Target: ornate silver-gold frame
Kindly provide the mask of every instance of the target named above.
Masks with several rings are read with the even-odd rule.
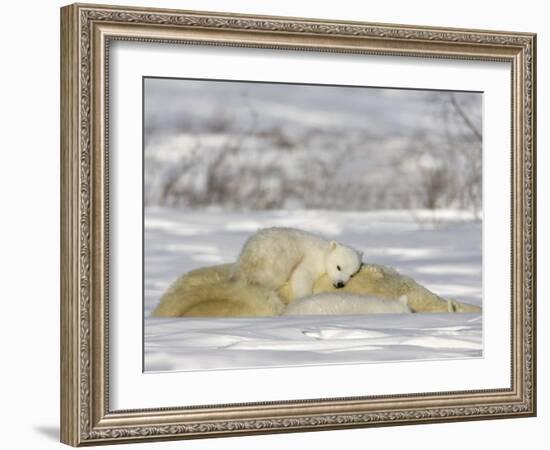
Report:
[[[74,446],[157,440],[316,430],[530,416],[536,415],[536,278],[535,144],[536,35],[527,33],[457,29],[216,13],[75,4],[61,8],[61,441]],[[417,57],[505,61],[512,64],[512,135],[512,211],[511,386],[506,389],[428,393],[386,396],[318,399],[226,405],[195,406],[185,405],[171,409],[114,411],[109,408],[108,381],[108,199],[108,63],[110,43],[115,40],[128,40],[261,48],[410,56]]]

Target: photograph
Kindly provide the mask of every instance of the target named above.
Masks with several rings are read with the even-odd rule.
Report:
[[[279,83],[254,81],[143,77],[143,366],[145,372],[251,368],[478,358],[483,356],[482,234],[483,212],[483,92],[406,89],[364,86]]]

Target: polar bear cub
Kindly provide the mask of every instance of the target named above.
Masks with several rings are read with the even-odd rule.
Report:
[[[406,295],[401,296],[396,300],[387,300],[377,297],[369,295],[362,295],[350,293],[327,292],[305,297],[297,300],[289,304],[283,311],[282,315],[337,315],[395,313],[411,313],[408,303],[408,299]]]
[[[322,238],[301,230],[290,228],[267,228],[259,231],[250,237],[244,245],[239,257],[232,278],[243,280],[251,284],[257,284],[275,290],[280,288],[289,281],[292,292],[292,298],[296,299],[312,294],[315,281],[326,273],[334,286],[338,288],[343,287],[355,273],[359,271],[361,264],[362,253],[342,244]]]

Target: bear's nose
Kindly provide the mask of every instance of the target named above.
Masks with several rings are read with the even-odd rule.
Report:
[[[335,285],[336,288],[341,288],[345,286],[344,282],[342,281],[338,281]]]

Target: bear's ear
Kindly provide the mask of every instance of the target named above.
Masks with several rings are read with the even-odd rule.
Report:
[[[334,250],[337,246],[338,245],[336,241],[330,241],[329,245],[329,249],[332,250]]]
[[[360,258],[361,260],[364,254],[363,251],[358,251],[359,260]]]

